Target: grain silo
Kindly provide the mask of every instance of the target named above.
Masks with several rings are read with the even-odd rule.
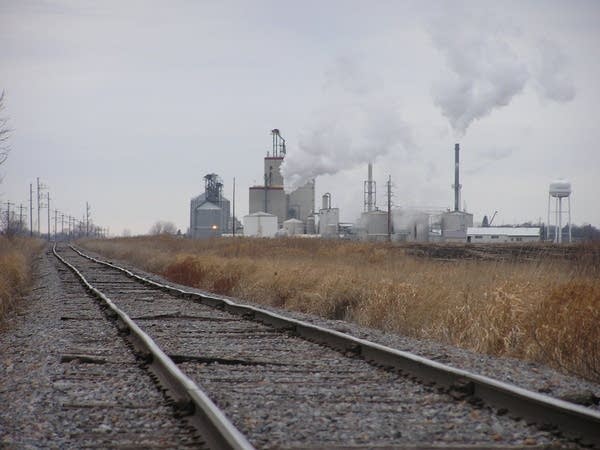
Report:
[[[220,236],[224,233],[229,233],[230,215],[230,202],[222,194],[222,189],[223,185],[218,175],[211,173],[204,176],[205,184],[205,192],[193,198],[190,203],[190,228],[189,233],[191,238],[206,238]]]

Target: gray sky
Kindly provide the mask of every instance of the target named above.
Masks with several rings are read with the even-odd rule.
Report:
[[[86,200],[91,203],[94,220],[119,235],[125,228],[144,234],[157,219],[170,220],[185,232],[189,222],[189,199],[203,191],[203,175],[216,171],[225,181],[225,195],[231,197],[232,178],[236,176],[238,216],[248,213],[248,187],[262,179],[262,159],[271,145],[270,129],[279,128],[289,144],[289,180],[317,174],[317,197],[331,191],[333,205],[341,208],[342,221],[354,221],[362,208],[362,192],[367,160],[374,159],[379,205],[383,206],[386,176],[393,176],[395,205],[453,207],[453,143],[461,142],[463,201],[477,220],[498,210],[497,224],[546,218],[548,182],[561,176],[573,182],[573,222],[600,225],[600,162],[598,121],[600,100],[600,1],[413,2],[409,1],[258,1],[246,2],[52,1],[0,0],[0,88],[6,91],[6,110],[13,130],[10,159],[1,167],[0,201],[27,202],[29,185],[38,175],[50,188],[53,207],[81,218]]]

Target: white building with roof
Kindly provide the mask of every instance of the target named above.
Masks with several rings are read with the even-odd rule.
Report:
[[[540,241],[541,237],[539,227],[467,227],[467,242],[472,243],[512,243],[535,242]]]
[[[276,215],[270,214],[260,211],[244,216],[243,220],[244,226],[244,236],[257,237],[275,237],[278,230],[278,219]]]

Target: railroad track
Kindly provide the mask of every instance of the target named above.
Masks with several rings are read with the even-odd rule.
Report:
[[[378,448],[513,448],[524,445],[576,448],[580,445],[600,445],[600,413],[585,408],[351,336],[217,296],[196,293],[152,281],[114,264],[90,257],[75,248],[58,247],[54,254],[79,276],[88,291],[99,299],[167,390],[181,412],[196,428],[211,448]]]

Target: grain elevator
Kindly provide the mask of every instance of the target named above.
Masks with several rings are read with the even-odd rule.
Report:
[[[281,228],[286,220],[293,218],[299,220],[305,225],[314,211],[315,205],[315,181],[312,180],[288,194],[284,189],[284,180],[280,169],[286,155],[286,142],[277,128],[271,131],[272,137],[272,148],[264,158],[264,182],[260,185],[250,186],[249,191],[249,215],[260,212],[275,215],[277,219],[278,227]]]
[[[189,233],[191,238],[207,238],[220,236],[225,233],[229,233],[231,227],[230,202],[222,194],[223,183],[217,174],[211,173],[204,176],[205,186],[205,192],[191,199],[190,206],[190,226]]]

